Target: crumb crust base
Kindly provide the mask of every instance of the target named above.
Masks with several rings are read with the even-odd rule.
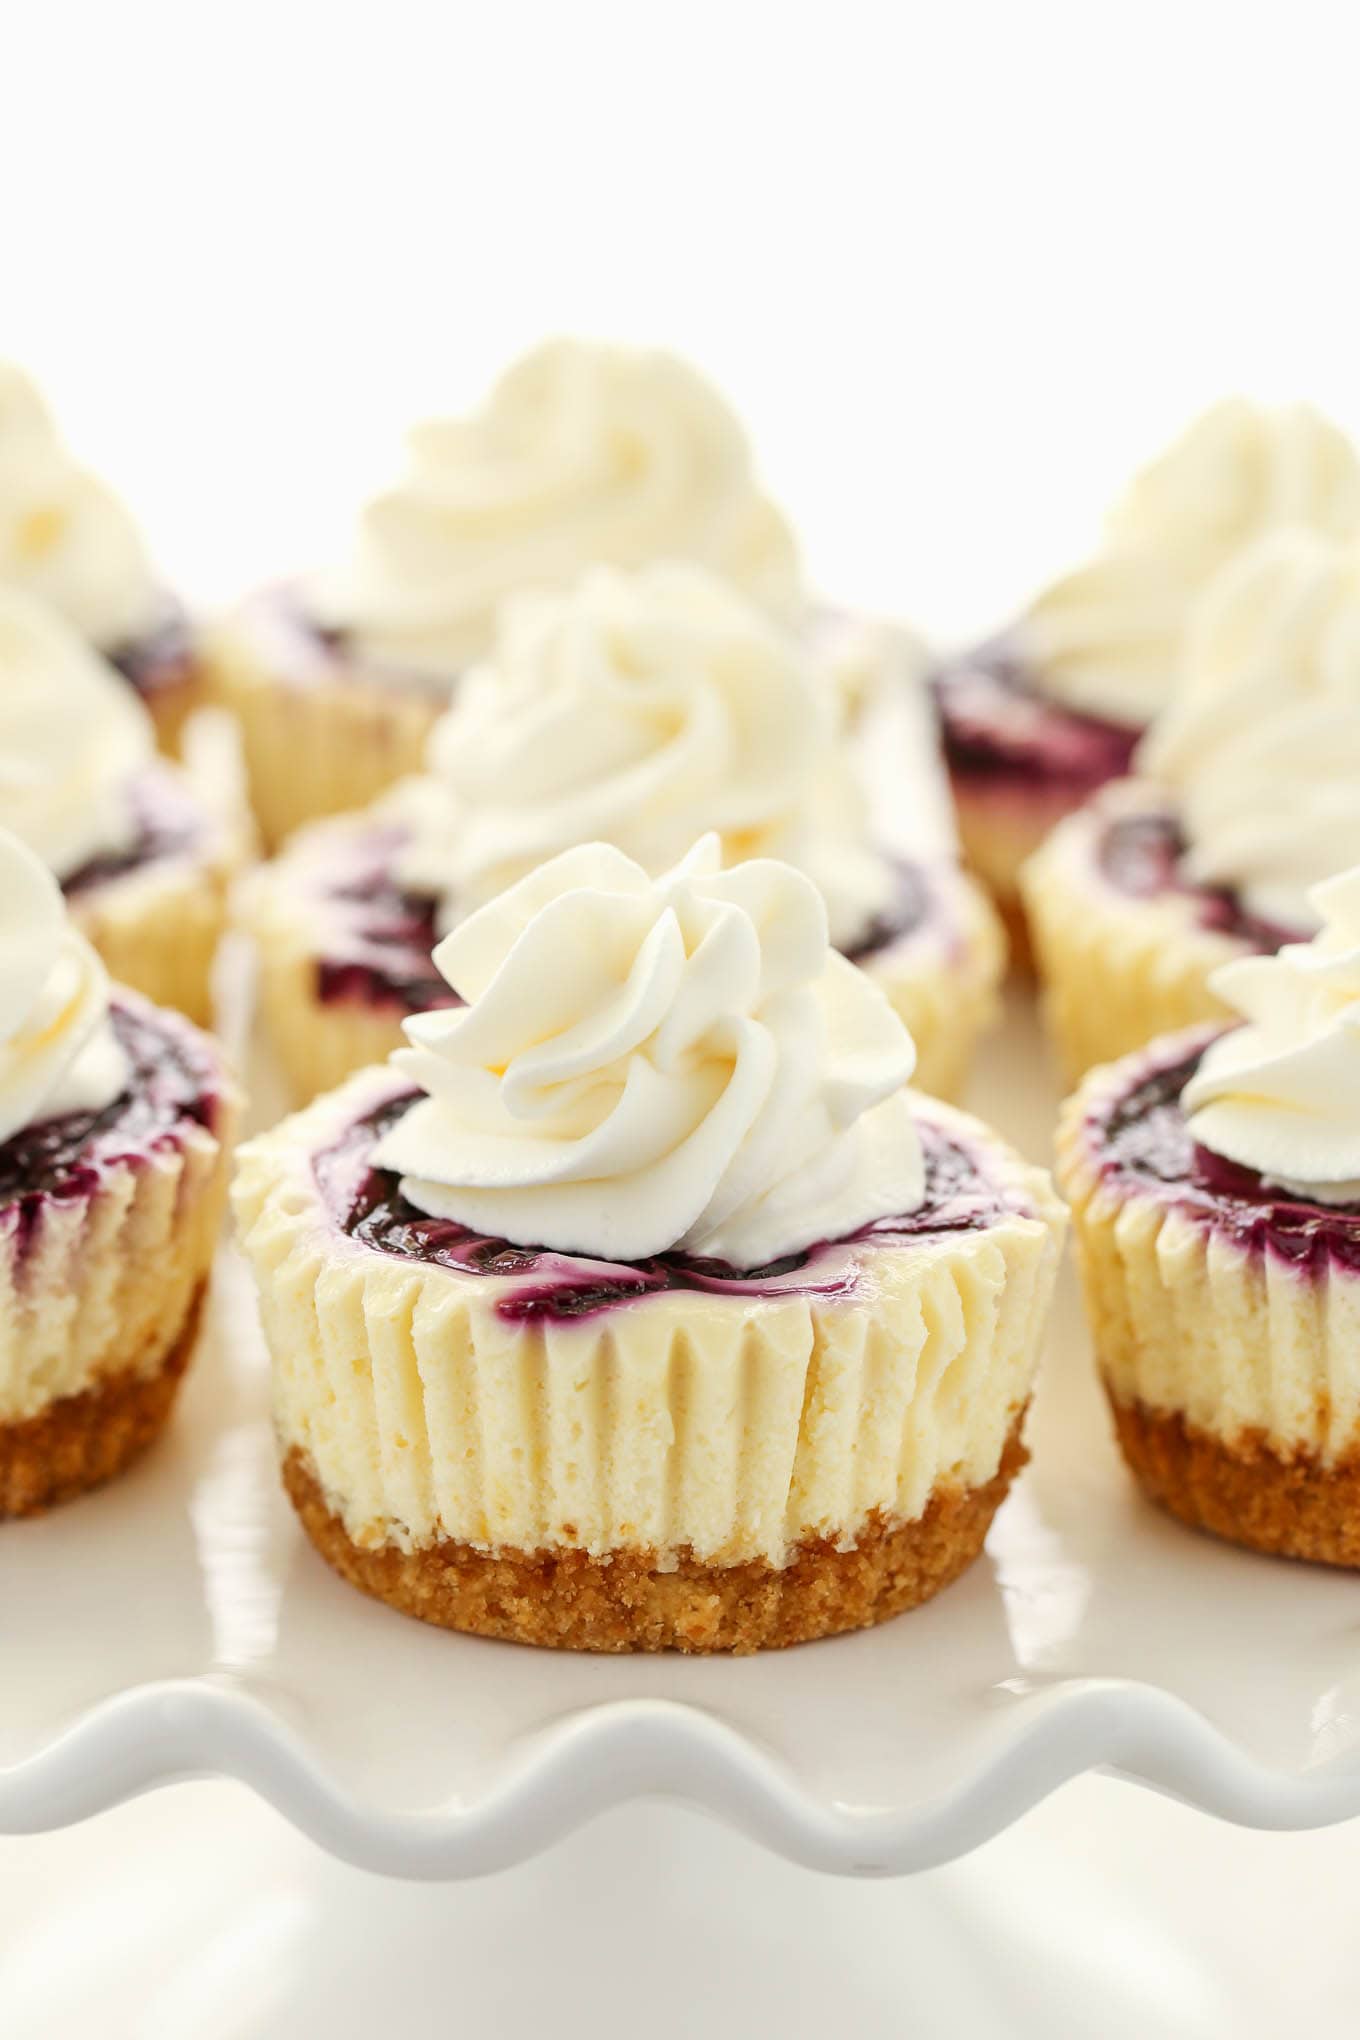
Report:
[[[451,1539],[410,1553],[390,1544],[367,1549],[354,1542],[325,1496],[305,1453],[292,1447],[283,1459],[283,1482],[310,1541],[339,1576],[370,1596],[434,1626],[504,1641],[593,1653],[661,1652],[752,1654],[873,1626],[928,1600],[960,1575],[979,1554],[994,1515],[1027,1457],[1016,1421],[994,1478],[981,1487],[936,1489],[922,1515],[911,1523],[889,1522],[876,1511],[846,1551],[828,1537],[803,1542],[783,1568],[758,1559],[724,1567],[681,1554],[672,1570],[660,1570],[649,1552],[624,1551],[597,1558],[582,1549],[489,1552]]]
[[[196,1288],[185,1321],[168,1353],[150,1374],[128,1366],[74,1395],[61,1397],[27,1419],[0,1423],[0,1521],[37,1514],[101,1486],[125,1470],[154,1442],[169,1418],[181,1380],[194,1349],[207,1281]]]
[[[1329,1464],[1306,1450],[1283,1455],[1258,1431],[1246,1431],[1229,1442],[1187,1423],[1181,1414],[1109,1397],[1120,1450],[1144,1493],[1160,1508],[1188,1525],[1255,1551],[1340,1567],[1360,1568],[1360,1453]]]

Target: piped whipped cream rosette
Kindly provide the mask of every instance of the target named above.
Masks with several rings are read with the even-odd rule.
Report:
[[[634,568],[660,558],[690,559],[708,567],[770,607],[790,613],[801,598],[797,553],[789,526],[759,487],[746,434],[720,395],[687,363],[666,351],[593,345],[567,339],[545,343],[511,366],[471,417],[425,423],[410,434],[408,474],[365,511],[356,556],[345,577],[321,585],[318,612],[391,669],[416,668],[447,677],[483,654],[491,643],[501,602],[523,589],[568,587],[592,562]]]
[[[1002,951],[995,922],[942,843],[928,855],[889,852],[875,834],[876,816],[832,699],[802,642],[713,575],[686,563],[662,563],[631,574],[596,567],[566,594],[523,597],[506,608],[493,657],[474,668],[430,741],[430,772],[399,787],[369,812],[304,831],[254,887],[251,912],[264,955],[263,994],[273,1033],[300,1096],[339,1078],[395,1045],[402,1011],[441,991],[428,957],[436,936],[557,852],[597,839],[613,844],[655,876],[673,864],[703,830],[717,831],[726,863],[771,854],[799,865],[823,893],[835,946],[866,964],[918,1037],[924,1086],[949,1093],[958,1085],[993,1007]]]
[[[683,564],[663,563],[630,575],[597,567],[565,596],[524,597],[507,608],[493,659],[470,672],[458,702],[437,726],[430,743],[430,784],[415,791],[417,828],[400,875],[415,890],[446,895],[445,922],[567,847],[597,839],[618,845],[655,874],[673,862],[705,826],[719,832],[728,862],[763,853],[808,857],[830,872],[835,852],[818,838],[831,828],[861,851],[857,893],[841,880],[833,940],[850,947],[893,905],[890,861],[863,842],[867,819],[855,809],[852,771],[837,734],[836,709],[799,642],[715,576]]]
[[[1136,478],[1108,516],[1103,544],[1092,559],[1043,590],[1007,633],[942,670],[937,689],[966,852],[1003,899],[1013,894],[1018,867],[1054,824],[1108,781],[1126,775],[1138,736],[1180,700],[1199,604],[1216,577],[1257,542],[1275,532],[1300,530],[1337,543],[1360,539],[1360,454],[1337,425],[1307,404],[1269,406],[1236,397],[1213,406]]]
[[[46,865],[15,837],[0,829],[0,1518],[28,1513],[79,1493],[121,1470],[161,1429],[187,1359],[225,1193],[225,1155],[236,1107],[235,1093],[210,1043],[179,1018],[110,983],[101,959],[67,916],[61,891]]]
[[[0,360],[0,588],[12,588],[59,613],[79,636],[112,660],[152,713],[162,742],[171,748],[202,690],[187,624],[154,569],[143,538],[125,503],[71,454],[36,386],[17,365]]]
[[[560,339],[536,347],[508,368],[472,413],[421,425],[410,436],[407,472],[364,510],[352,556],[343,566],[248,604],[218,640],[219,683],[243,724],[254,799],[263,835],[272,847],[307,819],[363,806],[396,779],[420,770],[428,732],[466,669],[489,654],[505,599],[531,589],[566,590],[596,563],[632,570],[658,559],[683,559],[714,571],[772,613],[795,619],[807,602],[791,527],[760,484],[744,429],[725,399],[691,366],[666,351]]]
[[[618,850],[595,843],[564,853],[477,912],[435,950],[435,964],[468,1005],[411,1018],[394,1065],[428,1094],[378,1146],[375,1161],[401,1175],[403,1194],[421,1210],[503,1238],[630,1262],[675,1248],[747,1269],[918,1205],[923,1191],[921,1154],[904,1088],[915,1060],[911,1038],[879,989],[828,946],[825,906],[812,883],[786,865],[763,859],[724,870],[718,837],[710,835],[657,881]]]
[[[714,835],[659,877],[605,844],[569,849],[483,906],[442,941],[435,960],[467,1004],[407,1019],[408,1045],[248,1147],[235,1198],[275,1369],[276,1426],[287,1487],[313,1542],[347,1579],[394,1605],[447,1627],[578,1649],[754,1649],[866,1625],[928,1597],[970,1562],[1021,1458],[1019,1435],[1059,1249],[1062,1215],[1046,1181],[971,1120],[903,1088],[914,1061],[911,1039],[881,992],[828,944],[825,905],[805,874],[770,859],[726,868]]]
[[[56,612],[0,582],[0,826],[13,832],[39,856],[62,884],[74,919],[120,980],[201,1020],[209,1017],[211,964],[225,918],[225,891],[242,853],[242,823],[205,800],[185,772],[158,756],[151,717],[104,659]]]
[[[1062,1182],[1072,1203],[1096,1348],[1125,1455],[1150,1497],[1194,1525],[1260,1549],[1350,1566],[1360,1561],[1360,866],[1316,888],[1314,939],[1226,965],[1215,978],[1215,991],[1243,1024],[1178,1033],[1093,1074],[1066,1109],[1059,1147]]]
[[[1323,880],[1360,860],[1360,539],[1342,543],[1297,530],[1270,535],[1225,569],[1205,595],[1190,628],[1182,693],[1139,746],[1136,778],[1116,785],[1057,830],[1026,870],[1025,895],[1055,1031],[1072,1074],[1163,1032],[1225,1011],[1210,981],[1222,963],[1308,936],[1316,926],[1312,892]]]
[[[1285,945],[1276,955],[1246,958],[1222,968],[1214,988],[1245,1022],[1210,1046],[1182,1095],[1190,1133],[1200,1145],[1259,1176],[1265,1186],[1320,1205],[1360,1205],[1360,870],[1360,865],[1316,888],[1312,902],[1320,931],[1309,943]]]

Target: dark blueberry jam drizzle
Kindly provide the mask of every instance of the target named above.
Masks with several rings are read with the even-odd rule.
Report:
[[[0,1146],[0,1219],[17,1206],[20,1227],[32,1226],[45,1199],[75,1199],[90,1194],[103,1171],[118,1161],[142,1159],[189,1121],[212,1130],[217,1122],[218,1097],[209,1063],[195,1057],[189,1042],[162,1028],[150,1014],[115,1004],[110,1009],[111,1023],[131,1066],[126,1091],[101,1111],[68,1114],[27,1127]]]
[[[204,833],[203,816],[188,788],[167,769],[152,766],[133,784],[129,792],[135,831],[127,845],[119,851],[95,857],[62,880],[62,890],[68,898],[134,871],[149,863],[192,851]]]
[[[428,896],[401,888],[393,874],[404,839],[400,828],[366,835],[360,852],[324,885],[322,896],[330,911],[332,949],[317,961],[317,994],[323,1003],[358,999],[372,1005],[394,1005],[408,1013],[461,1004],[432,964],[431,955],[437,940],[436,902]],[[922,867],[899,861],[892,907],[878,916],[846,956],[859,964],[919,928],[932,909],[929,875]]]
[[[368,1165],[373,1147],[416,1100],[417,1092],[400,1093],[354,1123],[336,1144],[313,1158],[317,1182],[337,1227],[349,1236],[378,1251],[474,1275],[524,1278],[520,1286],[497,1302],[498,1313],[511,1323],[578,1318],[652,1294],[675,1291],[736,1295],[845,1292],[856,1271],[841,1264],[819,1276],[817,1264],[836,1247],[855,1242],[893,1244],[927,1233],[957,1233],[982,1230],[1015,1205],[1007,1203],[966,1149],[926,1121],[921,1124],[926,1176],[926,1195],[918,1211],[877,1221],[840,1241],[822,1243],[758,1268],[740,1271],[720,1261],[671,1252],[624,1266],[488,1238],[455,1222],[426,1216],[404,1197],[394,1174]],[[785,1278],[806,1271],[806,1280],[790,1284]]]
[[[1151,1072],[1114,1103],[1099,1131],[1099,1157],[1104,1173],[1165,1186],[1177,1206],[1227,1231],[1244,1247],[1260,1253],[1268,1248],[1294,1265],[1321,1268],[1329,1258],[1360,1274],[1360,1205],[1328,1206],[1304,1202],[1264,1183],[1258,1174],[1211,1153],[1193,1140],[1180,1101],[1182,1089],[1197,1069],[1203,1049],[1173,1064]]]
[[[1195,900],[1199,923],[1207,929],[1236,937],[1263,952],[1272,953],[1285,943],[1306,939],[1299,931],[1288,931],[1249,913],[1232,889],[1200,886],[1183,877],[1182,861],[1187,845],[1177,817],[1166,811],[1116,816],[1106,824],[1097,852],[1101,872],[1114,887],[1130,896],[1147,898],[1177,892]]]
[[[1005,639],[997,639],[937,670],[932,679],[946,760],[955,776],[996,782],[1011,779],[1022,785],[1040,782],[1093,791],[1110,780],[1127,775],[1141,730],[1068,709],[1042,695],[1031,670]]]
[[[875,918],[854,945],[843,952],[849,961],[860,965],[880,951],[917,930],[927,920],[932,904],[928,876],[923,867],[898,859],[895,863],[895,889],[891,905]]]
[[[194,643],[187,615],[176,605],[169,610],[163,620],[151,629],[109,650],[108,659],[141,696],[148,699],[196,678]]]
[[[367,834],[358,853],[323,890],[338,947],[317,962],[317,991],[322,1002],[357,1000],[376,1005],[395,1005],[405,1013],[461,1004],[432,964],[432,952],[437,941],[436,904],[432,898],[400,888],[394,871],[405,836],[400,827]]]

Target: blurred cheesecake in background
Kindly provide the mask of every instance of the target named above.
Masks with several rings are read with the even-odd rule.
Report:
[[[212,964],[227,917],[227,891],[249,848],[250,833],[228,741],[225,760],[214,753],[201,771],[158,755],[151,716],[111,666],[62,616],[27,594],[0,582],[0,822],[39,856],[59,881],[74,923],[96,948],[113,976],[159,1004],[176,1007],[200,1024],[212,1017]]]
[[[1223,570],[1202,598],[1189,624],[1182,687],[1137,748],[1134,777],[1114,784],[1058,827],[1024,870],[1022,885],[1050,1025],[1068,1077],[1197,1020],[1226,1017],[1214,973],[1232,959],[1306,940],[1317,930],[1313,888],[1360,860],[1360,539],[1341,544],[1301,529],[1266,537]]]
[[[205,677],[196,633],[181,605],[165,586],[128,509],[102,480],[81,466],[67,448],[36,386],[18,366],[0,359],[0,588],[13,587],[51,606],[120,673],[149,711],[162,749],[177,751],[185,719],[204,697]]]
[[[943,663],[932,678],[966,862],[978,873],[1023,941],[1018,871],[1050,829],[1108,782],[1128,776],[1139,740],[1180,692],[1188,627],[1198,600],[1214,577],[1242,550],[1272,531],[1295,526],[1341,542],[1360,535],[1360,455],[1338,427],[1307,404],[1270,407],[1236,397],[1213,406],[1133,481],[1107,517],[1103,545],[1092,559],[1044,589],[1020,618],[985,645]]]
[[[881,986],[917,1041],[917,1082],[940,1095],[957,1095],[996,1004],[1005,946],[995,915],[952,851],[945,793],[920,701],[908,683],[846,705],[809,652],[806,633],[781,622],[705,568],[671,562],[628,572],[596,566],[563,595],[525,595],[504,605],[492,655],[473,667],[430,739],[428,768],[362,811],[311,825],[252,877],[241,898],[260,948],[262,1007],[295,1099],[303,1100],[396,1048],[405,1018],[453,997],[431,958],[439,936],[546,859],[585,841],[609,842],[655,875],[670,867],[700,832],[715,830],[726,862],[777,855],[810,876],[827,904],[831,942]]]

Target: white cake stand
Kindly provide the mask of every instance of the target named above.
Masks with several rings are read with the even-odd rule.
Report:
[[[662,1794],[707,1810],[799,1864],[875,1876],[945,1863],[995,1834],[1065,1780],[1104,1766],[1239,1823],[1283,1829],[1325,1825],[1360,1811],[1360,1586],[1352,1576],[1252,1557],[1190,1534],[1142,1505],[1118,1462],[1095,1386],[1069,1274],[1029,1436],[1035,1459],[995,1524],[985,1557],[937,1602],[875,1632],[745,1661],[575,1658],[445,1635],[368,1602],[331,1576],[303,1539],[278,1488],[266,1412],[266,1368],[248,1281],[232,1250],[224,1248],[206,1334],[173,1431],[133,1474],[96,1497],[0,1532],[0,1832],[30,1833],[70,1823],[156,1785],[212,1776],[240,1779],[326,1849],[355,1865],[417,1879],[470,1878],[526,1859],[607,1807]],[[1031,1012],[1019,1001],[977,1084],[974,1102],[1035,1156],[1045,1153],[1054,1105]]]

